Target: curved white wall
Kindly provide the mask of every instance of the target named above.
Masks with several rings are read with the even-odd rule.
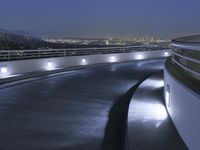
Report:
[[[12,75],[28,73],[26,72],[32,72],[50,70],[75,66],[88,65],[96,64],[101,63],[105,63],[120,62],[132,60],[147,59],[161,57],[166,57],[170,55],[171,54],[171,50],[158,50],[156,51],[146,51],[142,52],[122,53],[114,54],[94,55],[79,56],[65,57],[50,58],[40,59],[32,59],[28,60],[14,61],[0,62],[0,77],[4,77]],[[2,67],[7,69],[6,73],[1,71]]]
[[[168,70],[165,65],[164,76],[165,84],[165,88],[166,106],[171,118],[175,125],[179,133],[185,142],[189,149],[194,150],[199,150],[200,148],[200,95],[199,95],[191,90],[175,78]],[[168,98],[167,93],[169,93],[169,101],[167,100]]]

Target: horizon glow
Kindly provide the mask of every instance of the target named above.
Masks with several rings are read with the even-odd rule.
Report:
[[[53,0],[16,0],[18,1],[10,0],[1,1],[0,10],[0,19],[1,17],[0,28],[12,30],[19,30],[31,32],[42,35],[51,36],[85,37],[104,37],[127,38],[132,38],[144,36],[150,36],[164,38],[172,38],[185,35],[197,34],[200,33],[200,20],[198,19],[200,1],[196,0],[156,0],[152,1],[142,0],[128,0],[124,1],[120,0],[112,0],[108,1],[104,0],[99,1],[97,0],[61,0],[57,1]]]

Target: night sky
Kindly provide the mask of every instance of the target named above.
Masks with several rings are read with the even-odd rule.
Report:
[[[178,36],[196,34],[200,34],[200,0],[0,0],[0,28],[3,28],[11,30],[19,30],[43,32],[48,32],[65,35],[71,37],[123,37],[130,38],[144,36],[144,35],[165,38],[173,38]]]

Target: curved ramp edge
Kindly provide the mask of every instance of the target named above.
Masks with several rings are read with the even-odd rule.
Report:
[[[165,107],[164,101],[163,90],[164,86],[163,75],[162,73],[158,73],[153,75],[144,81],[137,89],[132,97],[129,107],[128,113],[127,124],[127,150],[138,150],[136,149],[144,150],[149,149],[160,150],[160,149],[164,150],[179,149],[183,150],[188,149],[183,141],[179,135],[170,118]]]

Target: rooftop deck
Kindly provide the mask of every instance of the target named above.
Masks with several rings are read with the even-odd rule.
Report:
[[[0,90],[0,118],[1,122],[0,127],[0,149],[7,150],[33,150],[37,149],[48,150],[73,150],[78,149],[85,150],[112,149],[114,144],[118,150],[121,148],[121,137],[118,133],[121,129],[118,115],[114,113],[114,123],[111,117],[111,111],[116,104],[122,97],[126,99],[126,93],[138,83],[150,75],[163,69],[164,59],[158,59],[154,60],[132,61],[131,62],[101,65],[87,69],[79,70],[46,78],[39,78],[33,81],[11,86]],[[105,131],[108,129],[108,123],[110,123],[112,132],[117,134],[116,139],[112,139],[113,135]],[[117,110],[118,114],[124,109],[123,105],[118,105]]]

